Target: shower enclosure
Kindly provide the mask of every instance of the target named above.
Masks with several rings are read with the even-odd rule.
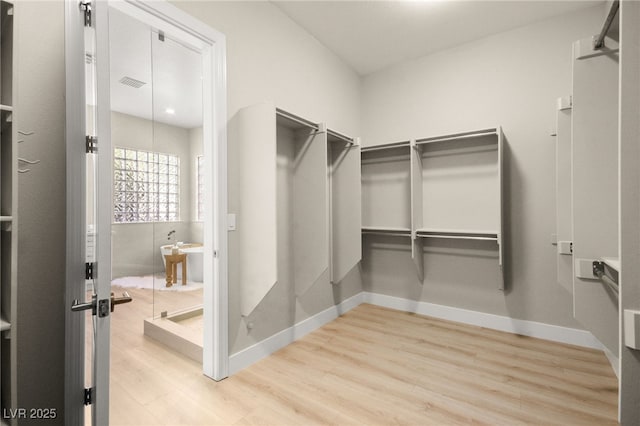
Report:
[[[113,150],[112,286],[117,292],[121,289],[133,292],[151,305],[144,327],[145,334],[179,350],[191,345],[186,354],[201,361],[203,332],[202,311],[204,281],[203,266],[203,228],[206,211],[203,207],[205,168],[207,164],[203,147],[203,88],[202,73],[203,59],[200,52],[183,40],[111,7],[109,11],[111,138]]]

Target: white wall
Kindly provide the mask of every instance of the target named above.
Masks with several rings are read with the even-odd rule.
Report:
[[[314,121],[325,121],[330,127],[353,136],[359,136],[359,94],[360,82],[358,76],[332,53],[272,4],[264,1],[215,1],[211,2],[185,1],[174,1],[175,5],[226,35],[227,49],[228,113],[231,118],[239,108],[263,101],[271,101],[278,107]]]
[[[17,404],[14,408],[44,408],[57,410],[58,416],[51,424],[64,424],[65,336],[65,260],[66,228],[65,104],[64,19],[64,2],[15,2],[14,27],[17,34],[15,41],[17,86],[14,90],[15,113],[14,124],[19,130],[35,132],[18,145],[18,156],[41,161],[37,165],[29,166],[30,172],[18,175],[18,261],[17,318],[11,332],[17,346],[17,390]],[[20,423],[38,422],[25,419]]]
[[[555,247],[550,244],[550,237],[555,231],[554,169],[556,144],[550,133],[555,124],[555,99],[571,94],[572,42],[599,32],[605,7],[599,6],[589,9],[482,39],[369,75],[363,80],[362,113],[363,144],[368,145],[501,125],[506,138],[504,175],[505,187],[506,292],[497,291],[497,272],[491,248],[479,243],[460,245],[453,243],[430,242],[425,249],[425,282],[419,283],[407,257],[408,245],[387,241],[396,251],[370,244],[364,249],[371,259],[363,264],[365,290],[562,326],[580,327],[572,317],[572,296],[557,284]]]
[[[228,116],[231,120],[240,108],[264,101],[271,101],[278,107],[313,121],[326,122],[331,128],[353,136],[359,136],[360,80],[357,74],[271,3],[267,2],[178,2],[174,4],[224,34],[227,42]],[[356,267],[339,286],[331,286],[327,272],[302,298],[288,299],[277,289],[286,288],[278,285],[265,298],[249,318],[243,319],[240,314],[240,296],[237,285],[240,265],[237,260],[240,247],[233,231],[229,235],[229,293],[230,353],[235,353],[335,304],[361,291],[359,271]],[[251,172],[237,168],[237,150],[232,136],[228,139],[229,149],[228,167],[229,212],[238,212],[236,190],[239,174]],[[252,322],[253,328],[249,330],[247,324]]]

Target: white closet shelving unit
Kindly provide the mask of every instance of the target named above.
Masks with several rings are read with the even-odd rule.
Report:
[[[231,138],[237,142],[240,168],[245,171],[239,178],[237,195],[239,199],[237,226],[240,260],[243,267],[240,272],[241,315],[250,315],[275,284],[293,287],[296,296],[304,295],[329,270],[329,281],[338,284],[360,260],[362,251],[360,237],[361,220],[360,205],[360,149],[358,140],[267,103],[263,103],[240,109],[230,125]]]
[[[402,142],[362,148],[363,204],[363,234],[388,235],[411,238],[412,254],[420,279],[423,279],[423,245],[425,239],[471,240],[495,242],[499,266],[502,270],[503,261],[502,184],[502,154],[503,134],[500,127],[418,139]],[[504,280],[500,279],[498,287],[504,290]]]
[[[328,223],[330,256],[330,282],[337,285],[357,263],[361,260],[362,244],[360,236],[361,222],[361,189],[360,148],[359,139],[348,136],[331,129],[327,129],[327,146],[329,225]]]
[[[17,164],[16,131],[13,125],[14,118],[13,105],[13,90],[15,77],[13,63],[14,53],[13,2],[4,0],[0,4],[0,309],[1,351],[0,360],[1,370],[2,410],[15,408],[16,399],[13,390],[15,386],[15,330],[11,327],[15,317],[17,246],[17,230],[15,214],[17,205]]]
[[[411,150],[410,141],[398,142],[361,148],[362,198],[362,234],[367,234],[406,237],[411,237]]]

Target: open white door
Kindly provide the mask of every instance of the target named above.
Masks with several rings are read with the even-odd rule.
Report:
[[[67,48],[67,125],[68,195],[67,298],[71,312],[67,335],[67,345],[74,350],[67,361],[68,374],[73,378],[66,386],[68,424],[83,424],[83,405],[91,407],[92,424],[109,424],[110,315],[116,305],[131,301],[130,297],[115,298],[111,291],[111,209],[107,200],[111,199],[110,113],[108,79],[97,79],[98,74],[109,73],[107,4],[103,2],[68,2],[66,14]],[[85,342],[83,330],[88,323],[92,329],[87,338],[92,342]],[[80,370],[75,366],[84,365],[85,359],[90,365]],[[86,348],[91,349],[85,357]]]

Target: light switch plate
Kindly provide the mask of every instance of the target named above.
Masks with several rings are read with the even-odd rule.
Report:
[[[236,214],[228,214],[227,217],[227,223],[228,231],[235,231],[236,229]]]

